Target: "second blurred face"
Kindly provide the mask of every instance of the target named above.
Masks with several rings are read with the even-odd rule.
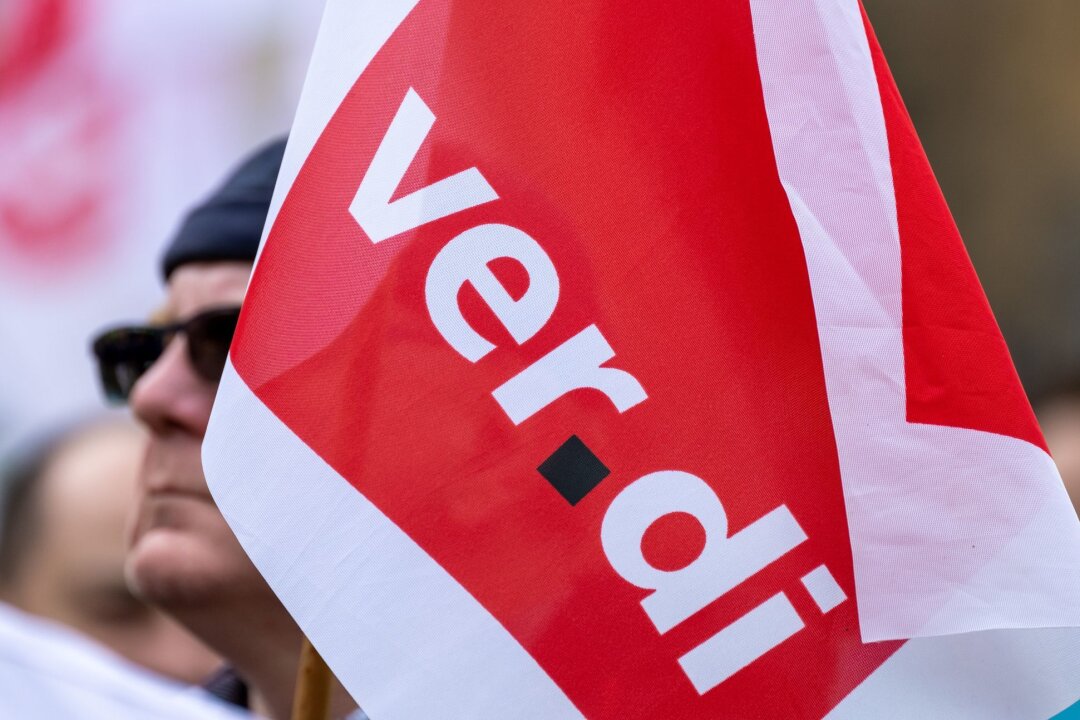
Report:
[[[184,334],[178,334],[134,387],[129,401],[136,416],[148,428],[150,439],[140,478],[136,509],[131,526],[127,573],[129,582],[142,597],[175,614],[194,612],[223,603],[243,602],[245,595],[270,592],[212,501],[202,470],[201,449],[217,386],[201,377],[191,365]],[[167,303],[160,319],[164,322],[183,321],[207,309],[241,304],[252,265],[243,261],[184,264],[170,278]]]
[[[182,681],[195,682],[204,678],[221,661],[173,620],[135,598],[125,584],[123,572],[125,553],[123,527],[130,505],[145,442],[144,434],[128,422],[96,424],[80,431],[64,441],[44,467],[37,481],[37,498],[33,509],[39,518],[33,542],[19,566],[23,568],[9,589],[11,601],[26,611],[71,626],[139,664]]]

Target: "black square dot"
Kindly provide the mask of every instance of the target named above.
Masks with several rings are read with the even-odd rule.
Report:
[[[573,507],[611,473],[598,457],[574,434],[538,467],[538,471]]]

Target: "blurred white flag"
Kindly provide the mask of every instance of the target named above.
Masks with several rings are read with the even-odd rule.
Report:
[[[0,445],[15,431],[100,404],[87,338],[105,324],[143,317],[161,296],[157,257],[182,212],[213,186],[225,169],[252,146],[289,128],[321,10],[321,4],[243,1],[224,4],[201,0],[175,4],[133,4],[110,0],[14,0],[0,6],[0,249]]]

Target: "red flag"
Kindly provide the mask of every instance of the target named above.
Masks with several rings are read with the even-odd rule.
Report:
[[[824,717],[896,653],[901,642],[862,642],[980,629],[1076,623],[1080,535],[989,310],[857,3],[727,3],[711,6],[481,4],[424,0],[374,12],[366,39],[350,55],[363,70],[333,108],[319,68],[340,67],[331,26],[360,12],[331,3],[278,192],[279,206],[252,281],[205,456],[213,489],[254,558],[349,685],[349,664],[389,652],[394,675],[367,667],[350,687],[373,716],[413,717],[438,698],[470,717],[580,712],[589,717]],[[1050,542],[1068,547],[1051,562],[1030,553]],[[367,651],[346,651],[337,638],[346,629]],[[364,617],[344,599],[363,596]],[[295,548],[273,559],[269,547]]]

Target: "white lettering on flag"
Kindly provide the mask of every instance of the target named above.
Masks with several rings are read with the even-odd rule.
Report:
[[[642,601],[643,608],[661,633],[668,631],[805,541],[807,537],[786,507],[781,506],[728,538],[727,515],[714,490],[699,478],[681,471],[660,471],[642,477],[623,490],[611,503],[604,518],[601,534],[604,551],[614,568],[629,583],[655,591]],[[659,518],[675,512],[687,513],[699,521],[706,532],[705,546],[695,560],[680,570],[662,571],[651,566],[641,553],[641,540],[646,530]]]
[[[633,376],[624,370],[602,366],[616,355],[596,325],[590,325],[496,389],[492,394],[513,422],[518,425],[560,397],[576,389],[587,388],[600,391],[610,399],[620,413],[625,411],[647,399],[647,393]]]
[[[786,596],[782,593],[774,596],[725,628],[708,640],[680,658],[679,662],[699,693],[703,694],[720,684],[742,669],[804,628],[804,624]]]
[[[426,303],[434,325],[446,341],[465,358],[475,363],[496,347],[471,328],[460,312],[457,299],[459,290],[467,282],[472,285],[519,344],[524,343],[543,327],[555,309],[559,294],[559,279],[554,266],[543,248],[527,234],[517,228],[500,224],[485,224],[465,230],[441,249],[432,263],[427,276],[425,289]],[[499,258],[512,258],[524,267],[529,277],[528,289],[520,299],[513,299],[489,268],[488,263]]]
[[[475,166],[461,171],[391,202],[391,198],[398,187],[435,122],[435,116],[416,92],[410,87],[380,144],[358,188],[349,211],[374,244],[468,208],[498,199],[497,195]]]

